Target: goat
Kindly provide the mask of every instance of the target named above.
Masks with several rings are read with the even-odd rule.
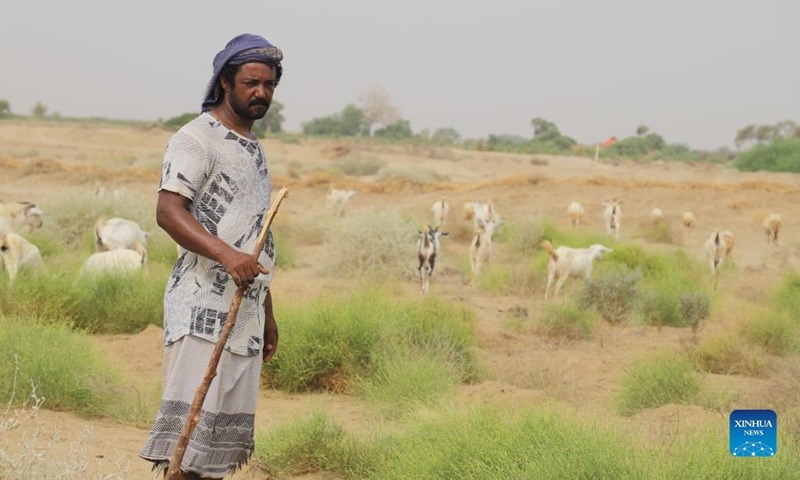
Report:
[[[726,259],[731,258],[734,245],[734,237],[733,233],[727,230],[716,230],[708,236],[704,246],[705,252],[708,259],[713,280],[716,281],[717,276],[722,264]]]
[[[764,229],[767,239],[767,246],[773,245],[778,246],[778,235],[782,225],[782,219],[780,214],[771,213],[764,219],[763,224]]]
[[[28,202],[0,202],[0,236],[10,233],[22,233],[27,226],[29,232],[39,228],[43,225],[42,216],[47,214],[36,207],[35,204]]]
[[[579,249],[566,247],[562,246],[555,250],[549,241],[544,241],[541,246],[546,249],[550,257],[548,265],[548,280],[544,299],[548,299],[552,284],[556,281],[555,296],[557,296],[563,285],[569,277],[583,277],[586,281],[590,278],[594,260],[602,258],[604,252],[613,252],[613,250],[600,244],[595,244],[587,248]]]
[[[696,220],[694,214],[690,211],[688,211],[683,214],[682,219],[682,226],[688,230],[692,230],[694,228]]]
[[[470,250],[471,280],[474,282],[480,272],[483,263],[489,263],[492,251],[492,238],[495,230],[505,224],[502,222],[497,223],[492,220],[485,221],[479,217],[476,221],[478,228],[476,234],[471,243]]]
[[[620,202],[615,199],[609,201],[605,201],[601,203],[605,208],[604,211],[604,216],[606,231],[607,235],[613,235],[615,240],[619,240],[619,234],[621,215],[621,211]]]
[[[100,275],[122,275],[134,273],[144,269],[146,262],[146,256],[144,253],[128,249],[115,250],[100,252],[92,254],[84,263],[79,272],[79,277],[84,277]]]
[[[340,190],[336,189],[331,186],[328,191],[326,198],[326,204],[329,209],[335,208],[339,217],[343,216],[345,206],[349,199],[357,193],[355,190]]]
[[[127,249],[135,251],[146,257],[147,255],[147,233],[135,222],[121,218],[116,217],[108,219],[102,217],[95,223],[95,232],[96,250],[99,252]]]
[[[569,206],[567,210],[568,215],[571,221],[573,228],[578,228],[581,219],[585,212],[584,208],[578,201],[573,201]]]
[[[651,212],[651,219],[652,223],[656,224],[660,223],[663,219],[664,215],[662,209],[658,208],[654,208]]]
[[[26,270],[42,270],[43,266],[40,252],[37,247],[16,233],[7,233],[0,238],[0,255],[2,255],[2,262],[8,272],[9,280],[12,284],[17,276],[19,271]]]
[[[481,228],[478,223],[479,220],[486,222],[491,221],[495,223],[502,223],[499,215],[495,209],[491,198],[487,203],[473,202],[465,203],[463,211],[465,220],[468,221],[472,220],[475,232],[478,232]]]
[[[431,209],[433,216],[434,225],[438,228],[445,225],[449,216],[450,211],[450,207],[448,203],[443,199],[434,203]]]
[[[436,258],[440,250],[440,244],[439,237],[448,235],[448,233],[438,231],[438,227],[432,228],[428,225],[426,231],[419,231],[420,237],[418,244],[418,250],[420,285],[422,293],[428,293],[430,279],[433,274],[435,265]]]

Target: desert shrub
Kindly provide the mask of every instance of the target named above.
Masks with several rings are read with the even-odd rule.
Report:
[[[46,398],[44,407],[54,409],[67,409],[86,415],[100,415],[114,402],[122,387],[120,374],[111,368],[93,351],[90,339],[84,334],[72,331],[65,325],[43,323],[35,317],[0,316],[0,396],[5,399],[11,398],[15,380],[19,389],[28,389],[32,383],[36,385],[37,394]],[[15,368],[18,364],[19,370],[15,376]]]
[[[349,158],[338,161],[335,165],[335,168],[344,175],[359,176],[370,175],[374,175],[385,166],[386,162],[381,159],[373,157],[368,158]]]
[[[710,298],[706,293],[700,292],[682,292],[678,297],[680,312],[683,322],[687,325],[691,326],[692,330],[696,331],[700,322],[708,317],[710,313]]]
[[[791,273],[784,278],[778,288],[771,294],[771,303],[780,310],[788,313],[795,318],[800,318],[800,274],[795,273]]]
[[[737,332],[727,332],[719,334],[707,336],[689,353],[689,358],[699,370],[711,373],[741,375],[757,375],[763,372],[768,365],[764,351],[761,347],[747,345],[745,339]]]
[[[643,318],[648,324],[660,326],[685,326],[680,310],[680,304],[678,298],[671,292],[646,290],[641,294],[637,308]]]
[[[5,295],[0,295],[0,307],[3,312],[24,317],[39,317],[51,319],[93,333],[136,333],[144,329],[148,324],[161,325],[163,321],[163,296],[169,271],[166,267],[152,265],[147,273],[124,276],[103,276],[95,278],[75,279],[74,274],[65,273],[54,275],[20,276],[14,284],[6,288]],[[0,285],[7,285],[4,277]]]
[[[643,229],[643,238],[647,241],[653,243],[675,244],[675,240],[672,229],[669,223],[660,221],[659,222],[651,223]]]
[[[786,314],[765,311],[741,324],[740,330],[745,339],[752,344],[762,347],[772,355],[785,355],[795,350],[797,346],[797,339],[798,327],[796,321]]]
[[[441,175],[430,169],[413,169],[389,167],[384,167],[379,172],[377,178],[379,180],[396,180],[400,179],[409,180],[420,183],[436,181],[450,181],[448,176]]]
[[[635,307],[640,294],[639,283],[642,273],[623,267],[621,268],[607,269],[596,273],[591,280],[587,281],[584,288],[580,292],[578,298],[578,305],[584,309],[593,308],[599,313],[602,319],[613,324],[619,323],[625,320],[629,314]]]
[[[415,256],[415,245],[416,227],[396,211],[390,210],[377,210],[357,216],[345,218],[333,226],[329,233],[328,244],[329,253],[321,265],[322,270],[339,276],[383,276],[399,272],[410,267]]]
[[[198,114],[195,112],[188,112],[168,119],[163,122],[163,125],[166,127],[174,130],[178,130],[186,124],[198,117]]]
[[[330,416],[316,410],[311,415],[280,426],[266,435],[257,437],[255,456],[264,464],[271,475],[283,476],[288,475],[303,475],[326,471],[340,471],[345,472],[353,469],[353,460],[348,458],[348,444],[353,444],[352,437],[348,435],[340,425],[335,423]]]
[[[388,295],[377,290],[365,290],[337,300],[320,299],[310,304],[279,312],[282,323],[281,347],[272,361],[264,369],[268,381],[276,387],[287,391],[314,390],[352,390],[354,380],[381,382],[378,377],[387,375],[393,370],[423,369],[426,365],[390,364],[405,360],[395,352],[421,357],[434,358],[446,365],[445,369],[453,374],[456,382],[470,380],[478,374],[472,347],[474,342],[472,327],[474,319],[470,310],[429,296],[422,300],[406,301],[394,301]],[[420,386],[420,392],[423,397],[426,390]]]
[[[545,231],[541,221],[533,220],[526,220],[519,223],[513,223],[505,225],[501,230],[506,239],[512,253],[519,258],[530,258],[539,250],[543,237]]]
[[[545,307],[538,321],[536,330],[541,334],[555,337],[575,339],[586,339],[591,337],[597,325],[593,316],[588,312],[571,303],[566,303],[562,304],[555,304]]]
[[[571,248],[587,248],[594,244],[601,244],[613,248],[616,252],[619,247],[618,245],[613,245],[613,240],[607,235],[593,231],[569,229],[560,229],[553,223],[547,220],[541,221],[542,239],[548,239],[557,248],[561,246],[567,246]],[[603,257],[607,259],[612,257]]]
[[[693,371],[692,363],[684,357],[670,353],[661,353],[651,358],[635,360],[631,366],[623,374],[621,390],[619,394],[617,405],[619,412],[624,415],[631,415],[643,409],[656,407],[671,403],[687,404],[691,402],[700,390],[700,383]]]
[[[777,138],[770,143],[757,145],[739,155],[733,165],[741,171],[758,171],[787,172],[800,173],[800,138]]]

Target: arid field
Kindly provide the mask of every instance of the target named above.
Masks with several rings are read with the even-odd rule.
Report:
[[[697,467],[682,478],[694,478],[704,462],[721,466],[718,475],[797,474],[800,433],[800,323],[790,297],[800,291],[795,273],[800,265],[800,177],[794,174],[742,173],[719,165],[678,162],[639,163],[630,161],[595,163],[589,158],[480,152],[410,143],[312,139],[288,136],[262,140],[275,186],[291,189],[274,224],[280,262],[272,288],[281,335],[274,370],[266,369],[256,422],[258,446],[253,462],[234,478],[345,478],[366,475],[349,461],[327,463],[299,447],[278,460],[269,453],[273,432],[322,416],[354,442],[406,441],[422,451],[427,447],[408,438],[433,425],[471,424],[470,415],[496,415],[513,428],[519,414],[536,426],[538,411],[575,424],[578,432],[612,432],[636,458],[654,458],[650,471],[623,466],[639,478],[669,478],[697,438],[707,439]],[[41,462],[82,473],[62,478],[150,478],[149,463],[137,458],[160,397],[162,333],[158,325],[159,296],[174,259],[174,244],[156,225],[154,213],[161,158],[172,131],[96,123],[10,121],[0,121],[0,200],[28,200],[50,214],[30,241],[40,241],[47,276],[12,286],[0,280],[1,314],[14,322],[71,323],[87,337],[100,362],[117,372],[127,407],[86,410],[44,402],[37,415],[13,430],[0,428],[0,450],[17,459],[27,451],[29,463],[41,451]],[[314,302],[349,302],[350,308],[398,302],[423,305],[416,270],[417,230],[431,222],[430,205],[443,198],[452,206],[428,297],[465,312],[469,327],[470,374],[460,373],[453,386],[398,403],[394,376],[366,379],[374,370],[352,371],[336,366],[294,389],[277,380],[292,359],[292,323]],[[136,287],[148,297],[116,296],[107,318],[89,320],[62,315],[74,271],[92,252],[92,227],[99,215],[131,217],[150,233],[147,284]],[[613,283],[612,272],[621,272],[638,283],[637,303],[613,322],[601,317],[598,297],[584,291],[582,280],[567,282],[559,298],[545,302],[546,254],[538,245],[543,239],[577,248],[600,242],[615,250],[596,262],[592,279]],[[728,415],[733,409],[774,409],[778,415],[780,446],[777,458],[740,460],[728,454]],[[469,252],[473,226],[461,217],[464,202],[491,200],[505,225],[496,232],[492,260],[475,283],[470,283]],[[735,234],[735,248],[714,289],[703,248],[706,237],[718,228]],[[624,400],[651,379],[657,387],[666,385],[674,374],[695,383],[673,395],[668,392],[646,407]],[[620,199],[623,213],[618,243],[604,234],[602,200]],[[676,299],[687,292],[708,299],[708,315],[689,325]],[[340,218],[325,207],[329,186],[357,190]],[[48,309],[36,304],[53,300],[49,294],[22,305],[18,299],[48,285],[63,285],[64,302]],[[761,222],[772,211],[784,218],[778,246],[768,246]],[[662,377],[648,374],[648,364],[682,358],[692,368]],[[574,200],[587,209],[579,229],[572,229],[565,209]],[[462,435],[476,445],[489,445],[503,434],[490,428],[473,439],[467,425]],[[562,463],[572,464],[596,438],[579,438]],[[354,241],[386,249],[365,260],[351,249]],[[692,211],[698,220],[692,232],[680,226],[684,211]],[[514,474],[473,470],[474,478],[511,478]],[[408,475],[415,478],[457,475],[445,469]],[[616,478],[616,469],[594,466],[598,478]],[[117,324],[124,315],[142,316],[135,328]],[[666,216],[660,225],[653,225],[649,212],[660,207]],[[13,338],[0,360],[13,363]],[[31,390],[21,381],[14,404]],[[367,469],[372,476],[388,478],[396,474]],[[108,306],[98,301],[86,316]],[[420,382],[434,377],[416,369]]]

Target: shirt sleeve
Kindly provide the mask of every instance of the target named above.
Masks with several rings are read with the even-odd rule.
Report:
[[[178,131],[168,143],[163,163],[159,191],[164,190],[180,194],[193,202],[198,190],[207,180],[211,167],[211,163],[208,152],[195,137],[185,132]]]

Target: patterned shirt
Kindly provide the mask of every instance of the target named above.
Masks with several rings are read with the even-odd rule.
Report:
[[[159,189],[180,194],[191,201],[190,212],[208,232],[242,252],[252,253],[269,208],[272,184],[261,145],[230,130],[208,113],[203,113],[178,131],[169,141],[163,163]],[[164,299],[164,344],[168,345],[187,335],[197,336],[214,342],[218,339],[237,287],[221,264],[181,248],[181,254],[170,275]],[[264,304],[268,287],[273,277],[276,258],[271,230],[258,262],[270,271],[269,275],[260,274],[244,296],[226,346],[227,351],[252,357],[261,354],[265,319]]]

